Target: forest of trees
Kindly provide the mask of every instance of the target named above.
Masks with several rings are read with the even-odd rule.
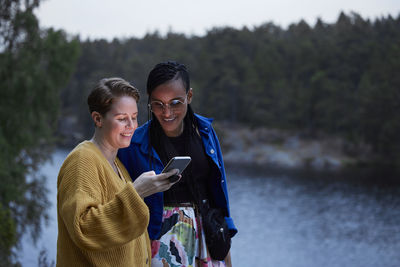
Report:
[[[319,132],[342,136],[355,144],[366,144],[372,147],[378,161],[400,165],[400,121],[398,117],[400,113],[400,30],[400,15],[396,19],[390,16],[370,21],[355,13],[348,14],[340,13],[335,23],[328,24],[319,19],[313,27],[302,21],[283,29],[269,22],[252,29],[214,28],[203,37],[191,36],[170,32],[165,36],[153,32],[140,39],[134,38],[109,41],[105,40],[81,41],[82,53],[75,72],[68,86],[62,91],[62,102],[64,134],[71,135],[71,128],[78,139],[92,135],[92,127],[85,102],[88,92],[96,81],[103,77],[120,76],[132,82],[143,93],[140,108],[142,124],[147,118],[145,87],[147,74],[156,63],[167,60],[174,60],[184,63],[189,69],[195,96],[193,104],[197,112],[221,121],[235,122],[250,127],[268,127],[298,130],[314,133]]]

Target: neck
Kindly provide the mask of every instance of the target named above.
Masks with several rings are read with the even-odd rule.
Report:
[[[165,132],[164,130],[165,135],[169,137],[175,137],[179,136],[183,133],[184,129],[184,122],[182,121],[181,125],[179,127],[176,131],[172,132]]]
[[[110,163],[112,165],[113,165],[117,155],[118,149],[116,149],[107,144],[104,139],[100,137],[95,133],[91,140],[90,141],[94,143],[100,150],[105,157]]]

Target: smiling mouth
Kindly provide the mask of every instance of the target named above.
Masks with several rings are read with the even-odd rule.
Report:
[[[130,137],[133,135],[130,133],[122,133],[121,135],[125,136],[126,137]]]
[[[169,119],[163,119],[163,121],[168,122],[170,122],[174,120],[176,118],[171,118]]]

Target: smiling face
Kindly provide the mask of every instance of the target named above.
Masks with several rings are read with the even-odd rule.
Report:
[[[192,89],[189,90],[187,94],[185,88],[181,79],[173,80],[158,86],[153,90],[150,96],[150,102],[155,101],[160,101],[165,107],[167,103],[169,107],[166,107],[160,111],[152,110],[155,116],[159,122],[166,135],[170,137],[175,137],[180,135],[183,131],[183,120],[187,112],[187,104],[190,104],[192,99]],[[181,108],[175,109],[171,109],[170,106],[173,100],[178,100],[183,103]]]
[[[101,143],[112,150],[127,147],[129,146],[132,136],[138,125],[137,119],[138,111],[136,100],[132,97],[128,96],[122,96],[114,99],[110,110],[103,116],[96,112],[92,112],[92,116],[97,126],[98,137],[101,139]]]

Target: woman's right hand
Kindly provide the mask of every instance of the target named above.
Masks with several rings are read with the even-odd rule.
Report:
[[[156,193],[168,190],[171,186],[180,180],[180,179],[174,182],[170,182],[168,178],[173,175],[178,173],[178,169],[174,169],[168,172],[156,175],[154,171],[150,171],[142,173],[133,183],[133,185],[139,195],[143,198]]]

